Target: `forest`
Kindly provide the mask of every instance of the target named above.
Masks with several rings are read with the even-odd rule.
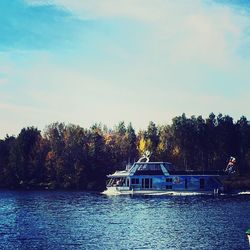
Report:
[[[23,128],[17,137],[6,135],[5,139],[0,140],[0,188],[17,189],[56,189],[89,190],[101,190],[105,188],[106,175],[125,168],[126,164],[135,162],[147,149],[152,153],[151,161],[165,161],[172,162],[179,170],[221,170],[225,168],[230,156],[236,157],[237,162],[236,166],[237,176],[249,179],[250,173],[250,122],[243,115],[237,122],[227,115],[215,115],[211,113],[207,118],[193,116],[189,117],[183,114],[172,119],[172,124],[166,125],[156,125],[153,121],[149,122],[147,129],[136,132],[131,123],[127,125],[123,122],[111,129],[101,124],[95,124],[88,129],[75,125],[56,122],[47,126],[43,132],[34,127]]]

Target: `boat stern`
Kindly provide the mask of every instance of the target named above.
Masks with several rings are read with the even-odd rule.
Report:
[[[102,192],[102,194],[109,195],[114,195],[127,194],[131,193],[131,189],[130,191],[129,187],[125,187],[113,186],[108,186],[106,190]]]

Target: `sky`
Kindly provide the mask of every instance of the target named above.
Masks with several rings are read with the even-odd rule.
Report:
[[[21,129],[28,126],[34,126],[42,130],[47,125],[57,121],[76,124],[87,128],[97,122],[112,127],[120,121],[131,122],[137,130],[146,128],[150,120],[158,124],[170,124],[173,117],[183,114],[207,117],[211,113],[229,115],[238,120],[242,115],[250,118],[250,0],[67,0],[0,0],[0,139],[8,135],[18,135]]]

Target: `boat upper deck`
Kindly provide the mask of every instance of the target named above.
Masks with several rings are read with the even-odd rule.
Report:
[[[219,171],[213,170],[209,171],[197,170],[176,170],[176,168],[172,163],[166,162],[136,162],[129,168],[125,170],[121,171],[117,171],[113,174],[112,175],[108,175],[108,177],[116,177],[137,176],[143,176],[147,175],[154,176],[159,176],[166,175],[164,176],[174,175],[201,176],[201,175],[214,176],[221,176],[226,175],[228,174],[223,171]]]
[[[203,175],[211,175],[216,176],[227,175],[227,173],[222,170],[205,170],[207,171],[199,170],[175,170],[173,171],[169,171],[169,174],[172,175],[200,175],[198,176]]]

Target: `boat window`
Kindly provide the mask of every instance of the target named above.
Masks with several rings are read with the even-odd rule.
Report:
[[[152,188],[152,184],[153,184],[152,178],[143,178],[142,181],[142,189],[151,189]]]
[[[131,184],[139,184],[139,178],[132,178],[131,180]]]
[[[205,179],[201,178],[200,181],[200,189],[204,189],[205,187]]]
[[[126,182],[126,186],[129,186],[129,178],[127,178]]]
[[[109,180],[107,185],[110,186],[124,186],[126,185],[125,178],[119,177],[121,178],[117,177],[119,178],[112,178]]]
[[[107,186],[112,186],[113,180],[112,179],[108,179],[107,184]]]
[[[161,168],[160,164],[139,164],[138,169],[136,170],[142,171],[146,171],[150,170],[153,171],[157,171],[161,170]]]
[[[166,189],[168,190],[172,190],[172,185],[166,185]]]
[[[172,178],[166,178],[166,182],[172,182]]]
[[[136,165],[137,168],[135,172],[135,175],[163,175],[162,169],[161,168],[161,164],[149,163],[141,163]]]
[[[175,166],[171,163],[163,163],[164,167],[169,171],[174,171],[175,170]]]

